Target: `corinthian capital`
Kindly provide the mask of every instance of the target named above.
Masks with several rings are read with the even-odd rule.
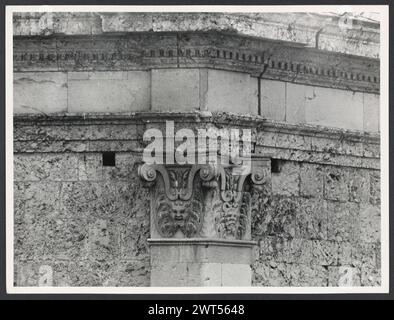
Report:
[[[142,163],[137,170],[139,175],[151,192],[151,209],[152,235],[161,238],[218,238],[244,240],[250,239],[250,206],[250,192],[252,187],[264,185],[269,178],[269,158],[254,156],[250,161],[241,165],[213,163],[204,165],[154,164]]]

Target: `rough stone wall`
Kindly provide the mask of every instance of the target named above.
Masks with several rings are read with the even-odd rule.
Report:
[[[106,149],[106,141],[111,135],[104,135],[111,130],[113,136],[120,132],[109,128],[84,127],[85,132],[78,132],[78,128],[52,127],[46,130],[37,126],[16,127],[16,140],[23,141],[31,146],[38,145],[41,151],[32,152],[27,149],[23,152],[15,154],[14,166],[15,280],[17,286],[36,286],[43,285],[66,286],[149,286],[149,250],[147,240],[149,236],[149,199],[136,174],[136,156],[131,153],[117,152],[115,167],[102,166],[102,153],[94,152],[78,153],[70,150],[67,139],[75,139],[79,136],[79,151],[88,149],[90,143]],[[45,152],[44,144],[50,152]],[[100,135],[106,136],[100,141]]]
[[[272,155],[273,163],[270,183],[261,192],[254,194],[253,238],[257,243],[253,267],[253,286],[333,286],[349,284],[346,280],[351,275],[351,285],[380,285],[380,271],[379,62],[379,27],[377,22],[362,21],[344,36],[338,28],[338,15],[328,22],[328,16],[288,14],[233,15],[219,14],[85,14],[28,13],[14,15],[14,163],[15,281],[17,286],[150,286],[149,247],[149,196],[137,177],[136,163],[143,147],[142,134],[148,128],[159,128],[164,132],[164,118],[176,121],[176,128],[203,128],[207,126],[252,128],[256,152]],[[115,151],[115,167],[103,166],[102,152]],[[257,78],[268,60],[268,68],[262,79],[259,93]],[[269,38],[263,41],[239,35]],[[327,27],[316,37],[324,21]],[[206,30],[214,33],[197,35]],[[263,112],[258,115],[258,102]],[[358,57],[338,53],[358,54]]]
[[[146,129],[152,127],[164,130],[164,124],[158,115],[150,114],[146,120],[111,121],[91,116],[94,120],[33,122],[31,116],[17,117],[14,133],[15,221],[15,277],[17,286],[32,286],[50,284],[57,286],[150,286],[149,250],[147,240],[150,236],[149,223],[149,196],[137,177],[136,163],[143,145],[140,138]],[[252,235],[257,244],[253,272],[253,286],[335,286],[343,284],[343,277],[348,271],[353,274],[353,285],[380,285],[380,193],[379,144],[376,138],[349,134],[339,140],[335,131],[313,135],[301,127],[293,128],[267,123],[261,127],[247,119],[220,114],[209,119],[212,123],[193,115],[186,116],[179,113],[175,128],[227,127],[226,119],[232,119],[232,127],[252,127],[257,152],[274,154],[274,158],[270,182],[261,193],[253,194]],[[116,152],[116,167],[103,166],[101,153],[106,151]]]
[[[272,173],[272,185],[267,187],[263,194],[255,195],[254,199],[256,208],[252,216],[253,237],[258,243],[256,251],[256,261],[253,266],[254,273],[253,286],[343,286],[348,273],[352,275],[350,284],[354,286],[380,286],[380,172],[375,170],[285,161],[280,163],[280,173]]]

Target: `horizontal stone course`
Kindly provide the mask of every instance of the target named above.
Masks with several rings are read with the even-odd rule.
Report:
[[[13,113],[38,113],[47,114],[52,113],[67,112],[68,108],[67,92],[68,88],[67,73],[61,72],[37,72],[33,73],[27,72],[25,73],[14,73],[13,92]]]

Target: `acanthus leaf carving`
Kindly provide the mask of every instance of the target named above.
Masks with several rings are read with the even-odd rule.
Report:
[[[251,218],[251,188],[261,186],[267,183],[268,177],[267,163],[258,159],[251,162],[250,170],[244,171],[239,171],[239,165],[221,165],[214,163],[203,165],[172,165],[142,164],[139,168],[139,175],[147,184],[152,191],[152,219],[159,235],[166,238],[177,237],[212,237],[243,240],[250,238]]]

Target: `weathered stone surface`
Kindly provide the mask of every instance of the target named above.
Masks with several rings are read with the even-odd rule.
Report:
[[[163,123],[152,123],[139,129],[132,123],[100,123],[79,123],[75,127],[57,124],[42,126],[38,124],[16,129],[18,141],[29,144],[33,141],[48,143],[86,141],[95,152],[65,153],[59,148],[56,154],[39,152],[49,147],[38,142],[33,153],[15,153],[14,213],[15,217],[15,259],[16,283],[29,285],[118,286],[150,286],[150,256],[154,255],[148,246],[150,227],[149,215],[150,207],[148,190],[142,188],[136,173],[136,162],[141,159],[140,154],[128,151],[140,148],[141,130],[159,125],[163,129]],[[259,242],[252,265],[252,285],[281,286],[334,286],[347,284],[346,267],[353,271],[353,285],[380,285],[380,171],[354,167],[356,157],[366,150],[356,141],[344,139],[337,144],[334,139],[307,136],[300,132],[293,135],[289,133],[264,132],[258,137],[267,145],[271,145],[276,157],[286,151],[288,156],[297,152],[295,148],[312,147],[302,152],[329,153],[338,152],[352,167],[308,163],[301,157],[298,162],[283,162],[279,173],[271,173],[272,178],[252,199],[252,238]],[[223,275],[221,259],[227,258],[227,262],[238,264],[243,254],[235,250],[225,253],[213,250],[206,253],[204,262],[197,267],[191,251],[178,252],[176,260],[170,253],[151,265],[160,269],[163,263],[178,260],[185,265],[181,269],[189,275],[185,281],[198,285],[222,285],[216,275]],[[102,151],[116,151],[114,167],[102,167]],[[173,281],[168,280],[168,285],[174,285]],[[323,181],[325,189],[321,191]]]
[[[350,129],[363,130],[363,93],[353,93],[343,90],[300,85],[288,83],[286,85],[286,121],[293,123],[304,123]]]
[[[380,144],[372,143],[364,143],[363,147],[363,155],[366,157],[380,158]]]
[[[370,176],[368,170],[356,169],[351,169],[349,172],[348,191],[349,189],[349,201],[356,202],[368,202],[369,195],[370,189]]]
[[[345,15],[349,20],[354,22],[354,26],[347,26],[344,21],[344,15],[336,14],[286,13],[259,12],[253,13],[215,13],[211,12],[185,13],[150,13],[124,12],[76,13],[31,12],[27,13],[15,13],[13,19],[13,35],[49,35],[58,33],[65,34],[81,34],[90,35],[105,32],[109,33],[120,32],[165,32],[174,31],[178,32],[191,31],[201,32],[206,30],[233,32],[249,36],[301,43],[307,47],[314,47],[318,45],[319,49],[372,57],[379,57],[379,22],[375,19],[366,19],[349,15]],[[326,28],[321,32],[318,43],[315,35],[323,24]]]
[[[63,214],[70,217],[77,215],[81,215],[88,216],[92,215],[98,218],[103,218],[109,215],[119,214],[121,211],[121,205],[118,201],[114,201],[117,197],[116,185],[112,183],[107,183],[87,181],[81,181],[77,182],[64,182],[62,188],[62,201],[61,206]]]
[[[380,172],[375,170],[371,172],[370,177],[370,196],[369,200],[371,204],[376,205],[380,205],[381,197],[381,190],[380,185],[381,181],[380,176]]]
[[[251,270],[249,265],[243,264],[221,264],[221,286],[240,286],[249,287],[251,284]]]
[[[337,202],[332,202],[327,202],[328,218],[328,240],[343,241],[351,241],[354,239],[355,231],[355,225],[359,210],[358,205],[350,202],[345,203]]]
[[[208,69],[208,80],[207,107],[208,111],[213,111],[237,113],[248,114],[257,114],[257,81],[248,74],[242,74],[242,73]]]
[[[380,121],[379,117],[380,113],[380,96],[381,95],[364,93],[364,101],[363,99],[364,107],[364,130],[367,131],[372,132],[376,132],[380,131]]]
[[[380,233],[381,225],[381,221],[380,216],[381,218],[380,208],[376,206],[373,206],[369,204],[360,204],[360,211],[356,221],[355,239],[368,243],[376,243],[380,242],[381,235]]]
[[[267,80],[263,79],[265,80],[261,80],[261,102],[262,116],[265,118],[280,121],[285,121],[286,113],[286,109],[285,98],[286,100],[285,91],[286,82]]]
[[[277,196],[267,197],[264,194],[259,197],[253,196],[251,201],[253,205],[252,210],[252,232],[255,237],[260,236],[273,236],[294,237],[295,233],[295,222],[297,201],[292,198]]]
[[[321,287],[323,286],[327,286],[328,278],[328,270],[322,266],[317,265],[313,266],[298,265],[294,264],[293,265],[289,264],[288,267],[288,274],[291,279],[289,285],[294,287],[311,286],[317,286]]]
[[[348,184],[349,178],[349,171],[345,169],[341,169],[337,167],[333,167],[329,166],[331,167],[326,167],[326,171],[324,177],[324,197],[329,200],[340,201],[344,202],[349,200],[349,196]]]
[[[329,273],[328,286],[335,287],[353,287],[361,285],[360,273],[360,269],[347,265],[336,267],[329,267]]]
[[[300,175],[300,167],[297,162],[281,161],[280,164],[280,173],[272,173],[272,190],[273,194],[290,196],[295,195],[299,195]]]
[[[381,270],[373,267],[363,266],[361,269],[361,286],[381,286]]]
[[[222,281],[222,265],[219,263],[204,263],[201,267],[201,274],[202,286],[220,286],[223,284]],[[250,274],[250,267],[249,269],[249,276]],[[250,284],[250,279],[249,281],[249,286]]]
[[[302,162],[314,163],[326,165],[332,165],[337,166],[363,168],[380,170],[380,163],[379,159],[356,157],[349,156],[345,155],[335,155],[331,153],[321,152],[311,152],[299,150],[283,149],[272,147],[268,147],[256,146],[256,148],[260,153],[271,154],[275,154],[275,159],[282,159],[287,161]]]
[[[78,167],[79,181],[98,181],[102,180],[103,167],[102,166],[102,154],[98,153],[91,153],[82,155],[79,159]]]
[[[148,72],[142,71],[134,71],[132,72],[117,72],[77,73],[73,73],[68,80],[68,111],[73,113],[94,112],[126,112],[145,111],[150,109],[150,76]]]
[[[327,209],[327,204],[325,200],[319,199],[308,199],[300,198],[297,205],[296,222],[296,237],[306,239],[327,239],[328,217],[329,213]]]
[[[78,164],[79,156],[75,154],[39,154],[17,154],[14,158],[14,173],[15,171],[14,180],[17,181],[38,181],[42,180],[53,181],[74,181],[78,180]]]
[[[155,69],[151,71],[152,73],[152,110],[169,111],[177,110],[178,111],[198,110],[200,107],[200,74],[199,69]]]
[[[308,89],[310,92],[312,89],[312,87],[305,86],[297,84],[286,83],[286,121],[290,123],[296,123],[294,124],[302,123],[306,123],[306,117],[305,110],[306,98],[305,91]]]
[[[136,162],[139,158],[135,154],[119,152],[115,154],[115,167],[109,166],[102,168],[103,179],[106,180],[121,181],[125,180],[130,181],[132,180],[136,182],[137,176],[137,169]]]
[[[44,113],[42,114],[65,112],[67,111],[67,92],[68,88],[67,79],[67,74],[62,72],[30,72],[28,73],[14,73],[13,100],[13,111],[15,114],[20,113]]]

